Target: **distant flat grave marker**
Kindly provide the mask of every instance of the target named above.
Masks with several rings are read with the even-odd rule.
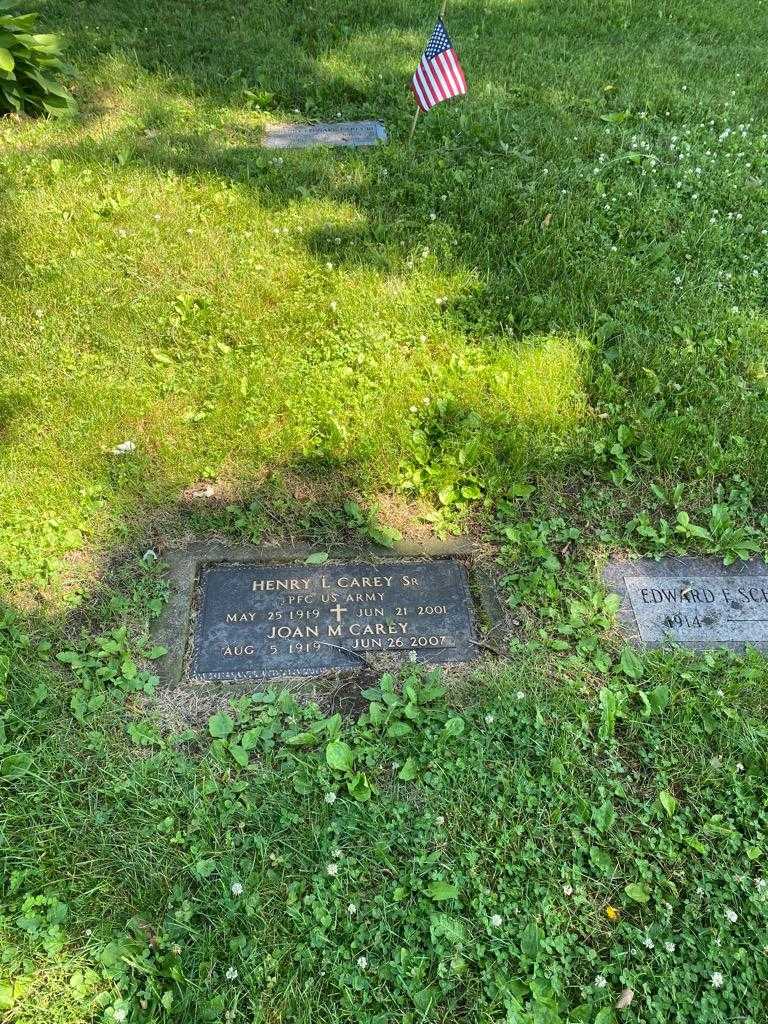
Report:
[[[364,121],[308,124],[278,124],[267,126],[262,145],[269,149],[282,149],[305,148],[316,146],[364,147],[376,145],[387,140],[387,132],[380,122],[373,120]]]
[[[356,562],[315,566],[303,564],[219,563],[203,565],[199,572],[197,616],[192,635],[190,677],[205,681],[320,675],[333,670],[357,670],[364,666],[370,655],[387,655],[440,664],[466,662],[478,657],[466,568],[455,559],[429,561]]]
[[[622,597],[620,621],[628,638],[645,646],[656,646],[670,641],[694,650],[725,646],[738,650],[750,646],[768,650],[768,566],[755,562],[728,567],[712,560],[671,558],[656,562],[643,560],[610,564],[605,573],[606,583]]]

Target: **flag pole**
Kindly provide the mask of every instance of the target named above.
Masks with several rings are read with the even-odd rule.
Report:
[[[414,135],[421,110],[417,102],[416,112],[415,111],[408,139],[408,145],[410,146]],[[443,0],[440,16],[441,21],[445,18],[448,0]]]
[[[420,108],[417,103],[416,109],[414,115],[408,139],[408,144],[410,147],[415,132],[420,112]]]

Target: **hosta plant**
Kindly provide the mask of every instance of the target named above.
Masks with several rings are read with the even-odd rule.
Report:
[[[71,76],[74,71],[62,60],[59,38],[54,35],[33,33],[39,15],[32,13],[20,14],[15,0],[0,0],[0,114],[15,113],[62,115],[75,112],[76,104],[71,95],[57,80],[62,76]]]

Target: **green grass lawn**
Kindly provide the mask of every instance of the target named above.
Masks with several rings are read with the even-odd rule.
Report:
[[[763,1024],[768,1014],[767,674],[763,657],[624,651],[597,570],[611,552],[701,552],[731,561],[768,551],[768,90],[768,7],[729,0],[449,1],[447,21],[469,81],[469,97],[425,115],[407,146],[413,107],[406,87],[437,13],[427,2],[288,3],[51,0],[40,5],[46,30],[62,30],[79,71],[75,121],[0,120],[0,888],[0,1014],[16,1022],[422,1022]],[[238,703],[208,729],[174,728],[151,714],[152,675],[139,666],[148,624],[164,602],[163,566],[140,553],[180,534],[307,540],[328,550],[383,525],[405,534],[474,530],[496,540],[506,596],[523,623],[509,659],[441,692],[413,668],[358,721],[330,719],[275,695]],[[268,152],[258,142],[269,120],[381,118],[392,139],[376,150]],[[355,764],[333,769],[325,750],[343,741]],[[635,993],[627,1009],[614,1009],[624,989]]]
[[[470,97],[423,118],[410,151],[405,144],[413,106],[404,88],[434,17],[429,4],[319,3],[302,11],[276,4],[183,6],[139,0],[128,9],[108,3],[45,3],[45,19],[65,32],[80,75],[81,117],[73,123],[5,122],[0,127],[2,410],[0,563],[12,586],[49,590],[62,571],[87,586],[93,562],[83,555],[137,530],[151,509],[175,504],[183,488],[205,477],[247,496],[270,470],[369,495],[400,489],[425,502],[464,477],[494,498],[531,476],[568,495],[592,473],[616,470],[610,450],[622,427],[631,432],[628,459],[643,471],[633,510],[656,510],[647,482],[684,484],[693,517],[733,480],[763,504],[766,496],[766,341],[764,307],[768,219],[765,212],[765,17],[735,4],[674,2],[649,10],[639,3],[523,3],[451,4],[448,21],[471,79]],[[382,117],[393,141],[378,150],[271,153],[258,149],[259,132],[266,119]],[[126,439],[137,443],[136,455],[119,463],[105,452]],[[454,521],[464,510],[449,504],[443,517]]]

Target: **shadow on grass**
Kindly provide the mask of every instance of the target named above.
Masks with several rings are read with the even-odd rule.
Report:
[[[396,58],[415,65],[435,18],[435,6],[422,0],[415,5],[398,0],[361,0],[345,5],[332,0],[319,0],[311,5],[259,0],[245,7],[230,0],[182,6],[168,0],[140,0],[128,7],[119,7],[107,0],[85,5],[52,0],[44,5],[47,21],[63,30],[82,65],[88,68],[118,56],[144,73],[163,79],[176,94],[242,106],[247,89],[262,97],[267,106],[288,114],[297,106],[305,113],[336,110],[339,103],[362,115],[370,110],[370,86],[346,61],[346,55],[368,54],[370,70],[387,78]],[[476,8],[466,0],[452,0],[451,20],[460,31],[476,30]],[[497,6],[483,12],[483,30],[502,34],[510,28],[510,6]]]
[[[335,267],[352,271],[367,268],[388,276],[403,274],[408,253],[415,262],[430,253],[445,272],[477,277],[470,294],[447,302],[456,328],[480,337],[492,334],[514,336],[546,330],[552,322],[551,309],[559,304],[574,311],[568,328],[581,329],[593,319],[592,302],[573,303],[583,293],[560,243],[540,233],[525,240],[529,270],[522,274],[520,229],[530,218],[530,199],[502,152],[494,151],[491,137],[483,141],[479,153],[484,170],[475,180],[465,167],[463,151],[453,150],[436,159],[425,159],[394,144],[360,152],[327,150],[276,155],[259,147],[258,129],[243,126],[228,129],[228,139],[169,129],[159,138],[138,137],[132,129],[119,131],[104,141],[85,140],[51,147],[43,158],[61,157],[78,165],[112,165],[115,183],[137,170],[201,179],[215,178],[236,185],[263,210],[278,216],[290,212],[304,200],[333,203],[360,216],[359,224],[331,223],[293,237],[321,267],[330,260]],[[550,296],[544,309],[539,296],[527,294],[524,277],[536,276],[529,263],[540,258]],[[481,251],[477,247],[477,235],[483,224],[496,226],[484,232]],[[442,201],[453,191],[451,203]],[[247,144],[232,143],[247,138]]]
[[[650,105],[663,109],[678,102],[687,64],[706,67],[711,54],[701,44],[702,33],[717,28],[720,49],[738,40],[738,27],[713,12],[681,4],[679,23],[662,21],[636,6],[599,5],[588,20],[578,0],[554,7],[545,0],[515,3],[492,0],[479,9],[467,0],[452,0],[449,23],[465,47],[473,85],[467,100],[442,106],[422,120],[412,150],[402,147],[412,108],[405,87],[434,13],[430,4],[364,0],[346,9],[333,0],[308,5],[258,2],[246,10],[229,0],[182,9],[167,0],[142,0],[125,10],[103,0],[84,8],[54,0],[45,7],[48,20],[60,23],[79,46],[91,87],[109,77],[142,76],[162,93],[138,112],[139,123],[162,136],[149,142],[133,127],[66,149],[72,159],[113,161],[120,150],[133,153],[128,164],[185,176],[214,176],[243,186],[265,209],[279,212],[305,197],[349,204],[361,213],[366,227],[334,233],[308,232],[305,241],[311,254],[339,265],[363,263],[388,274],[394,271],[395,248],[429,247],[446,266],[477,267],[483,282],[469,301],[461,302],[459,325],[476,334],[540,332],[555,322],[567,330],[587,330],[626,298],[626,282],[601,271],[599,308],[573,271],[574,254],[557,230],[539,231],[539,223],[556,211],[557,197],[530,173],[531,164],[557,157],[548,151],[587,123],[586,159],[601,146],[601,114]],[[259,129],[246,109],[248,93],[262,100],[271,117],[308,117],[382,117],[392,131],[393,144],[361,156],[346,152],[283,155],[284,168],[273,166],[274,154],[259,149]],[[648,321],[658,325],[663,304],[651,274],[638,301]],[[190,131],[188,110],[173,107],[193,97],[206,124]],[[251,123],[221,125],[221,104]],[[722,83],[715,77],[709,92],[717,97]],[[116,73],[109,65],[117,60],[129,70]],[[529,281],[547,282],[537,295]],[[429,221],[430,210],[438,217],[436,230]],[[441,196],[453,193],[455,200],[441,204]],[[532,208],[541,210],[529,226]],[[591,241],[608,246],[608,237]]]
[[[127,7],[105,0],[90,3],[49,0],[42,5],[48,23],[66,33],[74,57],[86,71],[117,57],[146,74],[165,80],[171,90],[182,96],[206,97],[218,103],[242,105],[245,89],[269,93],[273,107],[284,112],[309,106],[330,116],[341,102],[356,108],[359,116],[369,112],[371,77],[394,87],[383,95],[388,117],[400,106],[403,93],[401,70],[411,74],[434,21],[437,6],[429,0],[358,0],[347,5],[336,0],[316,0],[311,4],[297,4],[287,0],[257,0],[245,7],[233,0],[181,5],[170,0],[138,0]],[[626,70],[626,55],[634,54],[629,85],[647,92],[647,68],[675,76],[677,71],[664,65],[671,54],[708,66],[716,49],[744,47],[743,31],[733,13],[717,6],[682,2],[664,19],[640,5],[620,5],[600,0],[587,12],[581,0],[555,4],[548,0],[488,0],[480,6],[470,0],[451,0],[447,19],[460,53],[466,52],[473,92],[495,82],[505,86],[520,66],[533,65],[519,86],[547,71],[548,84],[564,85],[561,72],[585,62],[604,75]]]

